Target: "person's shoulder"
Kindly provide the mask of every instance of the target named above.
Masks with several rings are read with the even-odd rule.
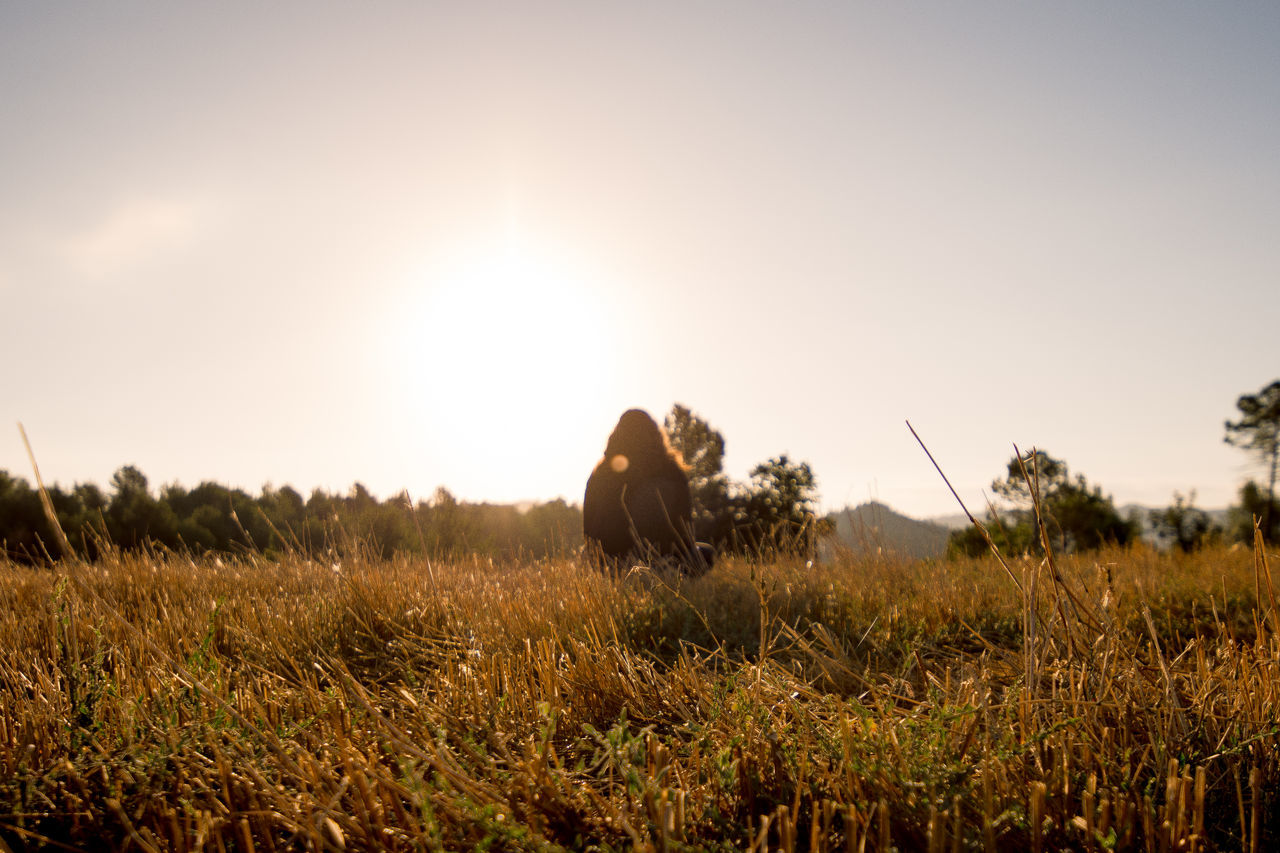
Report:
[[[690,491],[690,486],[687,474],[675,461],[668,458],[667,463],[660,469],[655,471],[651,479],[665,494],[679,493],[687,495]]]
[[[687,482],[688,476],[687,470],[679,460],[669,454],[664,454],[661,463],[661,470],[664,476],[675,478]]]

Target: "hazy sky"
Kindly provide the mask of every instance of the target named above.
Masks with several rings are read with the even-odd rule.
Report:
[[[403,488],[423,498],[441,484],[466,500],[581,499],[582,486],[621,410],[638,405],[660,416],[679,400],[725,433],[731,477],[780,452],[813,465],[828,510],[874,497],[915,516],[953,512],[956,505],[903,423],[909,418],[974,508],[1017,444],[1049,450],[1123,502],[1169,503],[1173,490],[1197,489],[1201,506],[1225,506],[1251,469],[1249,457],[1221,441],[1236,398],[1280,376],[1280,5],[1271,2],[871,3],[70,4],[0,4],[0,468],[31,478],[15,422],[25,423],[47,481],[106,483],[119,465],[137,464],[156,485],[210,479],[256,491],[265,483],[344,491],[357,480],[383,498]]]

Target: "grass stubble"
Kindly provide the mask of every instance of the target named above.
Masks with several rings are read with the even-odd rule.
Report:
[[[1269,789],[1277,774],[1275,700],[1280,620],[1265,544],[1257,533],[1252,553],[1220,549],[1187,557],[1136,549],[1058,560],[1040,523],[1044,558],[993,559],[943,563],[841,554],[818,565],[791,559],[725,561],[706,577],[686,582],[638,568],[621,578],[602,576],[571,559],[434,564],[422,558],[374,562],[356,542],[331,561],[247,554],[233,560],[104,550],[96,564],[76,561],[60,528],[57,541],[67,559],[50,570],[0,565],[0,791],[0,853],[13,849],[259,850],[580,849],[920,850],[1005,849],[1263,850],[1280,829]],[[1024,470],[1040,521],[1038,472]]]
[[[68,559],[51,569],[0,568],[0,849],[274,850],[643,849],[862,850],[1265,849],[1280,835],[1275,796],[1280,629],[1265,546],[1172,556],[1137,547],[1080,557],[912,563],[887,556],[841,554],[821,563],[727,560],[701,579],[681,581],[639,570],[619,579],[599,574],[573,560],[433,563],[417,558],[372,562],[354,551],[333,562],[245,555],[237,559],[111,552],[92,566]]]

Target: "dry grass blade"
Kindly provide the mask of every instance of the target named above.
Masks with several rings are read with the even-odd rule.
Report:
[[[54,507],[42,479],[36,459],[23,425],[19,422],[18,426],[37,484],[42,507],[46,517],[49,522],[62,556],[72,558],[75,554],[66,535],[58,521]]]
[[[1165,694],[1173,711],[1173,717],[1176,724],[1175,734],[1183,738],[1188,732],[1188,724],[1176,691],[1172,675],[1161,648],[1155,625],[1152,619],[1149,607],[1144,601],[1142,605],[1142,613],[1152,644],[1155,655],[1164,679]]]
[[[1257,589],[1257,599],[1261,601],[1264,580],[1268,606],[1268,613],[1270,617],[1273,635],[1280,636],[1280,611],[1277,606],[1274,587],[1269,567],[1264,539],[1260,525],[1260,520],[1256,516],[1253,520],[1253,546],[1255,577],[1255,585]]]
[[[910,422],[906,421],[908,428],[939,474],[970,522],[980,531],[990,550],[1020,593],[1024,591],[1022,584],[1010,568],[986,528],[968,509],[923,441],[916,432]]]

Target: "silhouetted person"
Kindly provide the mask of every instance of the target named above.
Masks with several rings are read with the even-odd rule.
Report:
[[[647,413],[636,408],[624,412],[608,441],[604,455],[587,482],[583,507],[584,535],[589,551],[613,565],[625,560],[674,564],[689,574],[700,574],[710,567],[713,555],[711,547],[694,541],[692,525],[692,500],[686,469],[678,452],[671,448],[664,432]]]

